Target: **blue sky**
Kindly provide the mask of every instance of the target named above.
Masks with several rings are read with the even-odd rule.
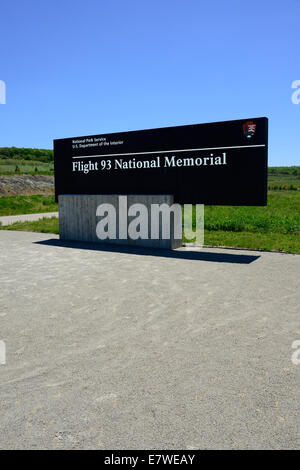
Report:
[[[3,0],[1,4],[0,46],[1,50],[0,79],[5,81],[7,88],[6,105],[0,105],[0,146],[13,146],[51,148],[53,139],[74,136],[264,116],[269,117],[269,165],[300,165],[300,106],[292,103],[292,82],[300,79],[300,0],[205,1],[197,0],[84,0],[38,0]]]

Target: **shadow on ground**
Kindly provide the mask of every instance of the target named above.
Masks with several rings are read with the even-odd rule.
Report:
[[[203,251],[201,250],[197,251],[186,249],[171,250],[148,248],[101,244],[100,243],[84,242],[54,239],[47,240],[35,242],[35,244],[76,249],[91,250],[102,252],[108,252],[128,254],[136,255],[161,257],[187,260],[204,261],[226,263],[249,264],[261,257],[259,256],[243,254],[220,253]]]

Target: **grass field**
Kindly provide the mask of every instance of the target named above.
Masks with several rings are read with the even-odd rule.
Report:
[[[287,233],[300,235],[300,191],[269,191],[268,196],[268,205],[263,207],[205,206],[205,228],[210,231],[219,231],[265,233]]]
[[[227,232],[219,231],[215,232],[205,231],[205,246],[220,246],[255,250],[270,251],[274,251],[292,253],[300,253],[300,236],[290,234],[249,232]]]
[[[8,147],[0,147],[0,175],[21,174],[53,174],[54,169],[53,156],[53,151],[48,149],[40,149]]]
[[[256,250],[273,250],[294,253],[300,253],[300,191],[287,191],[280,190],[268,192],[268,207],[240,207],[218,206],[205,206],[205,245],[238,247]],[[49,212],[58,210],[53,196],[21,196],[0,198],[0,215],[11,215],[20,213]],[[7,227],[0,228],[10,230],[20,230],[59,234],[58,218],[52,218],[31,222],[17,223]]]
[[[7,226],[2,226],[0,223],[0,230],[8,230],[29,231],[34,232],[47,233],[58,234],[59,230],[58,217],[52,217],[50,218],[44,218],[37,221],[31,222],[17,222],[11,225]]]
[[[54,174],[53,169],[53,163],[44,162],[29,160],[30,161],[22,160],[0,160],[0,174],[4,175],[21,174]]]
[[[300,253],[300,166],[291,167],[269,167],[268,172],[268,205],[264,207],[205,206],[205,245],[226,246],[253,249],[285,251],[293,253]],[[53,151],[40,149],[22,149],[11,147],[13,148],[0,148],[0,174],[16,174],[27,173],[36,174],[53,174]],[[36,195],[32,196],[0,196],[0,216],[29,213],[50,212],[58,211],[58,206],[55,202],[54,196]],[[41,220],[36,222],[17,223],[11,226],[0,228],[11,230],[25,230],[49,233],[58,233],[58,218]]]
[[[0,216],[12,215],[25,214],[40,213],[45,212],[54,212],[58,211],[58,204],[56,203],[53,195],[34,195],[32,196],[16,196],[0,197]]]

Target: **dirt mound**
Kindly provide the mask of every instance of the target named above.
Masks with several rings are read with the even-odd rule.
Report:
[[[6,176],[0,176],[0,196],[26,195],[41,194],[52,194],[54,190],[54,177],[50,175],[8,175]]]

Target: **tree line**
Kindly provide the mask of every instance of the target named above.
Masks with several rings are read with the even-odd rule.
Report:
[[[8,147],[0,147],[0,159],[5,160],[11,159],[18,160],[31,160],[38,161],[46,163],[49,162],[53,162],[53,150],[47,149],[26,148]]]

